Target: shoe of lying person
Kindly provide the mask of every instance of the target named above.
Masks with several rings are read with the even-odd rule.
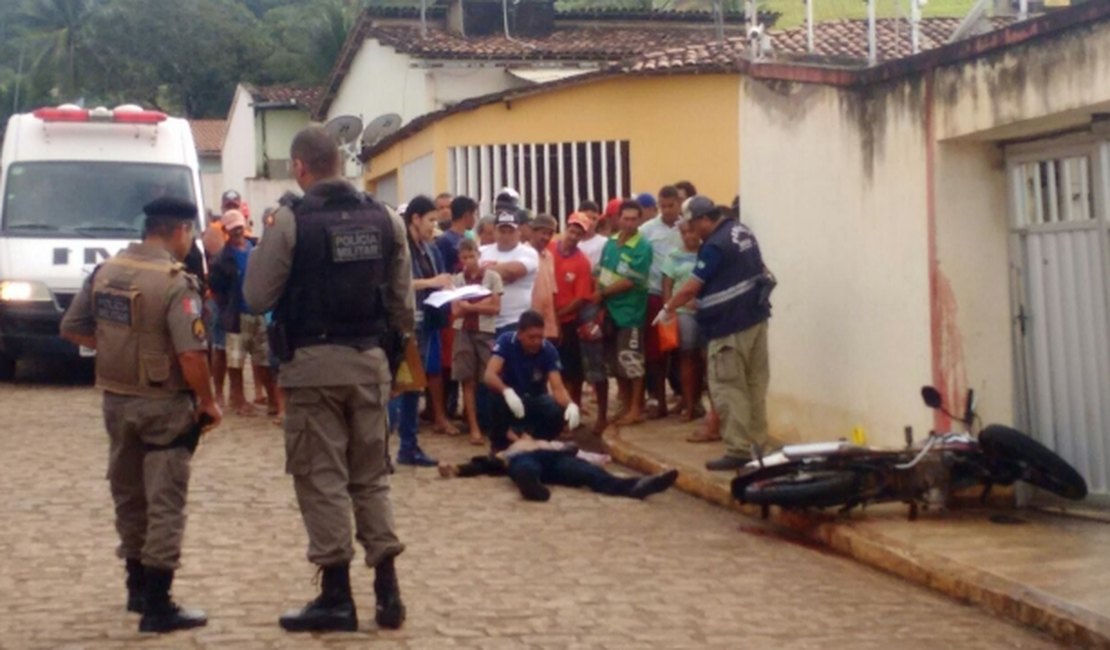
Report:
[[[638,499],[644,499],[651,495],[659,493],[667,490],[674,485],[679,473],[675,468],[661,473],[641,478],[637,481],[630,491],[629,496]]]

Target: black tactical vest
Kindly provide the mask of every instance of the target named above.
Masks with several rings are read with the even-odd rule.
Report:
[[[292,266],[288,282],[274,317],[284,325],[290,352],[298,348],[322,344],[345,345],[362,350],[379,346],[389,326],[383,300],[384,287],[390,282],[390,265],[397,252],[392,221],[385,209],[364,193],[342,193],[324,197],[310,193],[293,207],[296,226],[296,241]]]

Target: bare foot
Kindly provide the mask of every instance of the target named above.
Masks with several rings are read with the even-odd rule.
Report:
[[[441,478],[450,478],[457,477],[459,473],[458,466],[442,462],[438,466],[438,471]]]
[[[433,431],[442,434],[453,437],[461,435],[461,431],[449,422],[446,420],[441,421],[433,426]]]
[[[592,433],[596,436],[600,438],[604,433],[607,428],[609,423],[605,420],[597,420],[594,425],[592,429]]]
[[[469,444],[476,446],[485,446],[485,441],[483,435],[480,431],[476,432],[472,431],[469,435]]]
[[[629,412],[616,420],[613,424],[617,426],[629,426],[642,423],[646,420],[643,414],[639,412]]]

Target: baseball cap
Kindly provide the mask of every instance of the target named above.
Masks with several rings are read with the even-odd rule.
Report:
[[[497,213],[495,221],[495,225],[499,228],[502,226],[510,226],[515,229],[520,226],[518,213],[506,210]]]
[[[621,210],[621,206],[624,201],[624,199],[618,197],[610,200],[607,205],[603,217],[616,217],[620,216]]]
[[[535,217],[530,224],[533,229],[547,229],[553,231],[553,232],[558,230],[558,224],[554,217],[544,214],[542,214]]]
[[[225,231],[230,231],[236,228],[245,228],[246,224],[246,217],[238,210],[232,209],[224,212],[223,216],[221,220]]]
[[[593,224],[591,218],[580,212],[575,212],[568,217],[567,222],[568,227],[571,225],[576,225],[582,228],[587,233]]]
[[[707,215],[715,211],[717,208],[716,204],[710,199],[700,194],[689,199],[686,209],[690,219],[696,219]]]
[[[641,193],[636,196],[636,200],[642,208],[651,208],[658,207],[654,195],[644,192],[646,193]]]
[[[235,204],[237,205],[241,203],[241,196],[236,190],[226,190],[221,197],[221,205]]]

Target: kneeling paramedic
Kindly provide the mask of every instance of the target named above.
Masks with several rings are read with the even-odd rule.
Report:
[[[375,568],[376,621],[380,627],[399,628],[405,617],[393,559],[405,549],[395,534],[389,484],[387,408],[392,377],[385,347],[396,351],[395,335],[411,335],[414,326],[412,280],[405,230],[400,218],[340,178],[341,160],[333,140],[323,129],[310,127],[296,134],[291,149],[295,179],[305,194],[302,199],[283,201],[249,261],[244,286],[246,304],[255,314],[274,310],[270,345],[280,360],[279,383],[287,398],[285,425],[286,471],[293,476],[295,492],[309,539],[308,560],[319,567],[323,575],[320,595],[301,609],[285,613],[278,622],[287,631],[354,631],[359,624],[351,592],[349,566],[354,556],[351,525],[352,511],[358,540],[364,548],[366,565]]]
[[[120,538],[118,556],[126,561],[127,610],[142,614],[139,631],[159,633],[202,626],[207,622],[204,612],[182,609],[172,601],[170,590],[179,561],[186,520],[185,510],[191,459],[201,433],[219,424],[222,418],[211,388],[199,282],[182,264],[193,243],[198,214],[196,205],[176,198],[160,198],[145,206],[144,238],[101,265],[88,279],[63,318],[60,332],[69,341],[96,350],[96,385],[103,390],[103,411],[109,438],[108,478],[115,507],[115,525]]]

